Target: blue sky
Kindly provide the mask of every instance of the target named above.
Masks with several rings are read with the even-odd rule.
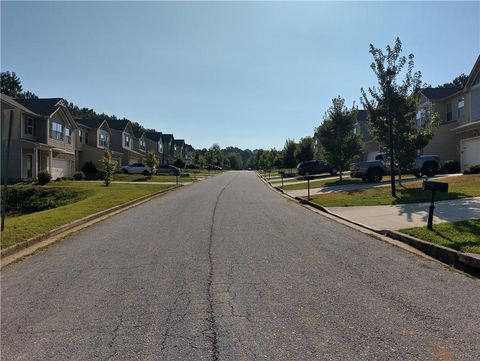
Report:
[[[137,121],[147,127],[176,135],[199,149],[217,143],[224,147],[230,145],[246,148],[282,148],[286,138],[298,139],[311,133],[320,123],[333,98],[340,94],[348,104],[359,103],[360,88],[375,85],[375,78],[369,66],[372,60],[367,48],[370,43],[383,48],[399,36],[403,42],[405,53],[414,52],[417,70],[422,71],[424,81],[435,85],[449,81],[462,72],[469,73],[480,51],[480,2],[474,2],[141,2],[1,2],[1,69],[17,72],[25,88],[42,97],[62,97],[78,105]]]

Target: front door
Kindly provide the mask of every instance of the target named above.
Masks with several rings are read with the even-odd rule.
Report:
[[[28,155],[24,155],[23,159],[24,177],[24,178],[31,179],[33,178],[32,155],[30,154],[26,154]]]

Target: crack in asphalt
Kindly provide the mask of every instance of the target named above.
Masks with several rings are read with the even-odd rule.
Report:
[[[212,214],[211,222],[210,227],[210,234],[209,239],[208,250],[209,272],[207,280],[207,302],[208,300],[207,320],[209,327],[208,331],[210,335],[206,336],[210,339],[212,350],[212,361],[218,361],[219,359],[218,340],[217,335],[216,318],[213,305],[214,305],[212,287],[213,283],[214,265],[212,254],[212,247],[214,236],[214,231],[215,217],[220,198],[225,190],[237,177],[236,176],[231,180],[222,188],[217,196]]]

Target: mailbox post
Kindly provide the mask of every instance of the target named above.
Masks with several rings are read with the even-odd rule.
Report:
[[[423,190],[427,191],[428,190],[432,191],[431,192],[431,202],[429,207],[429,211],[427,227],[428,230],[433,230],[433,215],[435,207],[434,205],[435,197],[435,193],[436,191],[443,192],[448,192],[448,183],[443,182],[439,182],[424,180],[422,186]]]
[[[285,173],[284,171],[280,171],[279,174],[281,177],[282,186],[281,184],[282,190],[284,186],[284,181]]]
[[[307,199],[309,202],[310,198],[310,180],[314,179],[313,178],[313,176],[307,175],[308,176],[304,176],[304,180],[305,179],[307,180],[307,184],[308,194]]]

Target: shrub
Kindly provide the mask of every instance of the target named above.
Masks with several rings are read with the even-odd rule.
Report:
[[[98,175],[99,171],[95,165],[92,161],[88,161],[82,166],[81,170],[85,175],[85,179],[89,180],[93,180],[98,179]]]
[[[10,215],[18,215],[32,213],[65,205],[82,199],[86,193],[82,191],[77,191],[61,188],[54,188],[50,187],[46,188],[38,187],[23,187],[15,188],[15,187],[8,190],[6,213]]]
[[[444,162],[444,164],[440,170],[440,173],[448,173],[446,174],[452,173],[456,173],[460,172],[460,164],[456,161],[452,160],[448,160]]]
[[[465,174],[480,174],[480,164],[478,164],[466,168],[463,172]]]
[[[174,166],[179,168],[183,168],[185,167],[185,163],[183,159],[179,158],[177,158],[173,163]]]
[[[73,179],[79,181],[79,180],[83,180],[85,179],[85,175],[84,172],[80,171],[73,173]]]
[[[117,162],[113,161],[112,159],[112,155],[111,151],[108,150],[104,152],[104,156],[101,161],[103,165],[103,178],[105,185],[105,186],[109,186],[112,180],[113,180],[113,176],[117,167]]]
[[[38,184],[40,185],[44,185],[50,182],[52,178],[49,172],[47,171],[42,171],[40,172],[39,172],[37,177],[38,179]]]

